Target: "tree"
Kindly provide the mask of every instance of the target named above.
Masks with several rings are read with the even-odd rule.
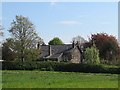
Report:
[[[2,59],[2,43],[1,45],[2,42],[0,38],[0,59]],[[2,25],[0,25],[0,37],[4,35],[3,34],[2,29],[3,31]]]
[[[84,38],[80,36],[77,36],[73,38],[72,41],[73,42],[76,44],[77,43],[83,44],[83,43],[87,42]]]
[[[1,24],[0,27],[0,48],[1,50],[1,45],[2,41],[1,37],[3,37],[3,30],[2,32],[3,28]]]
[[[0,36],[3,36],[3,31],[2,33],[3,28],[1,24],[0,27]]]
[[[11,38],[10,38],[6,39],[6,40],[2,45],[2,59],[6,61],[11,61],[15,60],[16,57],[16,53],[13,51],[11,47],[13,43],[13,39]]]
[[[23,60],[28,59],[26,58],[27,56],[28,50],[35,48],[36,48],[36,45],[39,41],[39,43],[43,43],[43,41],[37,34],[35,30],[35,28],[31,21],[26,17],[25,17],[21,15],[20,16],[16,16],[16,20],[13,20],[12,24],[11,22],[11,27],[9,31],[12,35],[13,43],[12,41],[13,46],[12,44],[12,48],[17,54],[17,58],[22,61],[25,61]]]
[[[60,45],[64,44],[61,39],[60,39],[57,37],[53,38],[52,40],[50,40],[48,44],[51,45]]]
[[[90,47],[86,48],[85,55],[85,62],[89,64],[99,64],[100,63],[99,52],[95,46],[96,45],[93,46],[89,48]]]
[[[114,36],[106,34],[107,33],[99,33],[95,34],[92,34],[90,40],[89,44],[90,42],[92,46],[94,42],[96,46],[99,51],[100,55],[101,58],[105,60],[109,60],[110,61],[115,60],[115,59],[118,54],[119,50],[119,46],[117,40]]]
[[[40,53],[39,49],[33,48],[31,49],[26,49],[26,54],[28,54],[24,56],[27,56],[25,58],[30,61],[34,61],[38,59],[38,58],[35,57],[39,57]]]

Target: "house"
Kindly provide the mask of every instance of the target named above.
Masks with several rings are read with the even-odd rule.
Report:
[[[62,61],[66,62],[77,63],[81,63],[82,62],[82,58],[81,54],[82,54],[81,50],[78,44],[74,44],[74,42],[71,44],[57,45],[37,45],[40,47],[38,47],[40,50],[40,54],[41,52],[40,57],[40,61],[49,61],[47,60],[53,61],[64,62]]]

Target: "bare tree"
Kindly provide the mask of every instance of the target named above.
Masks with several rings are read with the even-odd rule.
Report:
[[[0,27],[0,36],[3,36],[3,31],[2,33],[3,28],[1,24]]]
[[[77,37],[73,37],[72,42],[74,41],[75,45],[77,43],[81,44],[87,42],[84,38],[80,36],[75,36]]]

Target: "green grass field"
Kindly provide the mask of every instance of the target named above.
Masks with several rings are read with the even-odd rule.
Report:
[[[5,88],[118,88],[118,75],[116,74],[100,74],[84,73],[67,72],[60,72],[44,71],[18,71],[20,70],[16,71],[5,70],[3,71],[2,72],[2,87]]]

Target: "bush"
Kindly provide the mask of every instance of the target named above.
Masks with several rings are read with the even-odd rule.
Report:
[[[99,52],[96,48],[97,47],[93,46],[90,48],[86,48],[85,55],[85,62],[89,64],[99,64],[100,63]]]
[[[53,71],[55,70],[51,67],[53,66],[48,66],[46,70],[49,71]]]
[[[42,71],[55,71],[70,72],[77,72],[92,73],[116,73],[116,74],[120,73],[120,68],[112,66],[110,67],[104,65],[88,64],[81,64],[83,63],[79,64],[72,63],[58,62],[36,62],[30,61],[32,62],[2,62],[2,69],[5,70],[37,70],[35,69]]]

